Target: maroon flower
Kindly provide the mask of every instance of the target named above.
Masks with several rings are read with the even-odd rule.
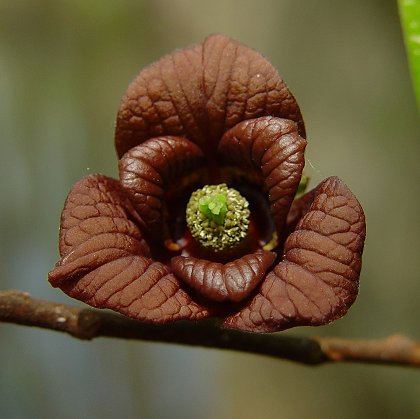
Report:
[[[357,296],[365,229],[363,210],[349,189],[336,177],[329,178],[298,199],[294,199],[302,176],[306,143],[303,120],[296,101],[271,64],[256,52],[224,36],[217,35],[207,38],[202,44],[170,54],[142,71],[129,87],[122,101],[116,123],[116,147],[119,157],[120,181],[98,174],[87,176],[74,185],[66,201],[61,218],[59,247],[61,258],[49,275],[49,282],[69,295],[95,307],[112,309],[135,319],[157,323],[218,317],[225,327],[260,332],[272,332],[300,325],[322,325],[344,315]],[[237,245],[229,245],[221,250],[208,247],[197,239],[199,234],[186,226],[186,206],[192,192],[204,185],[226,183],[248,199],[242,211],[250,215],[248,222],[237,216],[245,232]],[[198,200],[202,214],[213,211],[210,215],[199,215],[216,229],[226,225],[232,211],[225,195],[219,193],[206,200]],[[229,241],[232,235],[230,230],[226,236]]]

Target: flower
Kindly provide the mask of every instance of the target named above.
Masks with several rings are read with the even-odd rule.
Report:
[[[156,323],[217,317],[224,327],[257,332],[271,332],[301,325],[322,325],[344,315],[357,296],[365,229],[364,211],[347,186],[336,177],[327,178],[313,190],[295,199],[304,168],[305,131],[301,113],[294,98],[272,65],[258,53],[222,35],[212,35],[200,44],[166,56],[142,71],[130,85],[124,96],[117,116],[115,142],[119,160],[120,181],[98,174],[88,175],[75,184],[68,195],[61,217],[59,245],[61,259],[49,274],[49,282],[69,295],[95,307],[111,309],[135,319]],[[239,230],[241,237],[237,244],[235,236]]]

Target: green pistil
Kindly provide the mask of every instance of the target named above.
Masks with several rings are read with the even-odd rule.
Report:
[[[211,248],[215,251],[221,251],[235,246],[246,237],[248,229],[250,213],[247,200],[241,196],[239,192],[232,188],[228,188],[225,183],[218,185],[207,185],[192,194],[186,210],[186,221],[193,237],[205,247]]]
[[[206,216],[206,218],[215,222],[220,225],[224,225],[224,222],[227,211],[227,204],[226,206],[227,199],[225,194],[219,193],[209,196],[207,195],[200,198],[199,201],[199,208],[202,213]]]

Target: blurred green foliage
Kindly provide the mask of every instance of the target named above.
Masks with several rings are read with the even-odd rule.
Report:
[[[414,86],[416,91],[419,110],[420,110],[420,0],[399,0],[399,7],[404,36],[411,69]]]

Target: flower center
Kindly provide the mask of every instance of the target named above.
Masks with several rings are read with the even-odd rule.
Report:
[[[247,236],[250,214],[248,201],[236,190],[232,188],[228,188],[225,183],[218,185],[207,185],[193,192],[186,208],[186,221],[192,236],[204,247],[209,248],[217,252],[234,247],[238,244]]]

